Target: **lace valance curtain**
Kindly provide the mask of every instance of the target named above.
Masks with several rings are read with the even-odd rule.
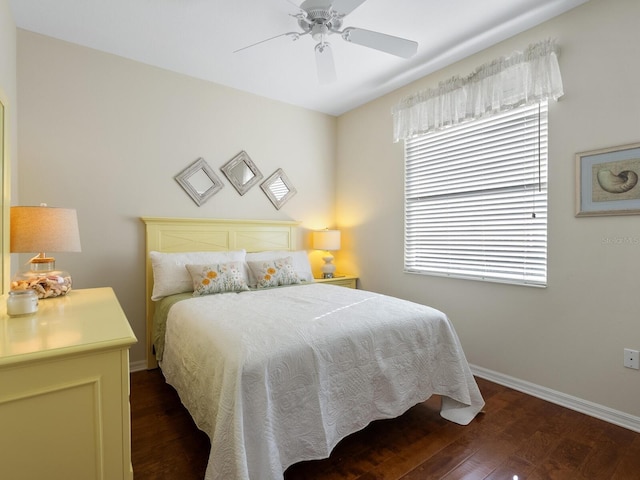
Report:
[[[557,57],[558,48],[554,41],[548,40],[530,46],[523,52],[518,52],[508,57],[500,58],[482,66],[466,77],[454,77],[439,84],[438,88],[425,90],[404,98],[393,108],[394,130],[394,142],[405,139],[490,114],[507,110],[516,107],[535,103],[550,98],[556,100],[564,94]]]

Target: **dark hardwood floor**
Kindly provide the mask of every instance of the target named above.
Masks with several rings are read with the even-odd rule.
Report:
[[[356,480],[496,479],[515,480],[553,479],[574,480],[618,479],[623,480],[640,479],[640,434],[621,428],[478,378],[478,383],[486,402],[485,410],[466,428],[449,422],[439,416],[439,398],[434,398],[416,406],[397,419],[378,421],[342,441],[328,459],[299,463],[289,468],[285,474],[285,480],[341,479]],[[203,480],[209,452],[209,441],[206,435],[197,429],[172,388],[165,383],[160,370],[134,372],[131,376],[132,455],[135,480]]]

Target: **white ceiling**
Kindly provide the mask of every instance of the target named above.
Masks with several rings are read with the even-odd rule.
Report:
[[[15,22],[21,28],[266,97],[333,115],[338,115],[586,2],[588,0],[367,0],[344,19],[343,27],[353,26],[414,40],[419,43],[417,55],[408,60],[347,42],[335,34],[329,38],[333,50],[338,80],[330,85],[320,85],[317,79],[314,49],[316,42],[308,35],[295,42],[285,35],[235,54],[234,50],[286,32],[300,31],[295,18],[291,17],[302,0],[10,0]]]

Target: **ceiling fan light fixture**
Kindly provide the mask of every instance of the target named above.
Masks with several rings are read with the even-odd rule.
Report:
[[[311,35],[314,40],[323,43],[324,39],[329,33],[329,27],[325,24],[317,23],[319,24],[314,24],[311,30]]]

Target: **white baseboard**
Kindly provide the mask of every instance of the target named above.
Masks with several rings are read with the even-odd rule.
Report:
[[[130,362],[130,372],[133,372],[145,370],[147,367],[146,361],[144,360],[139,360],[141,361]]]
[[[493,382],[573,410],[599,419],[628,429],[636,432],[640,432],[640,417],[635,416],[597,404],[538,385],[474,365],[471,365],[471,369],[474,375]]]

